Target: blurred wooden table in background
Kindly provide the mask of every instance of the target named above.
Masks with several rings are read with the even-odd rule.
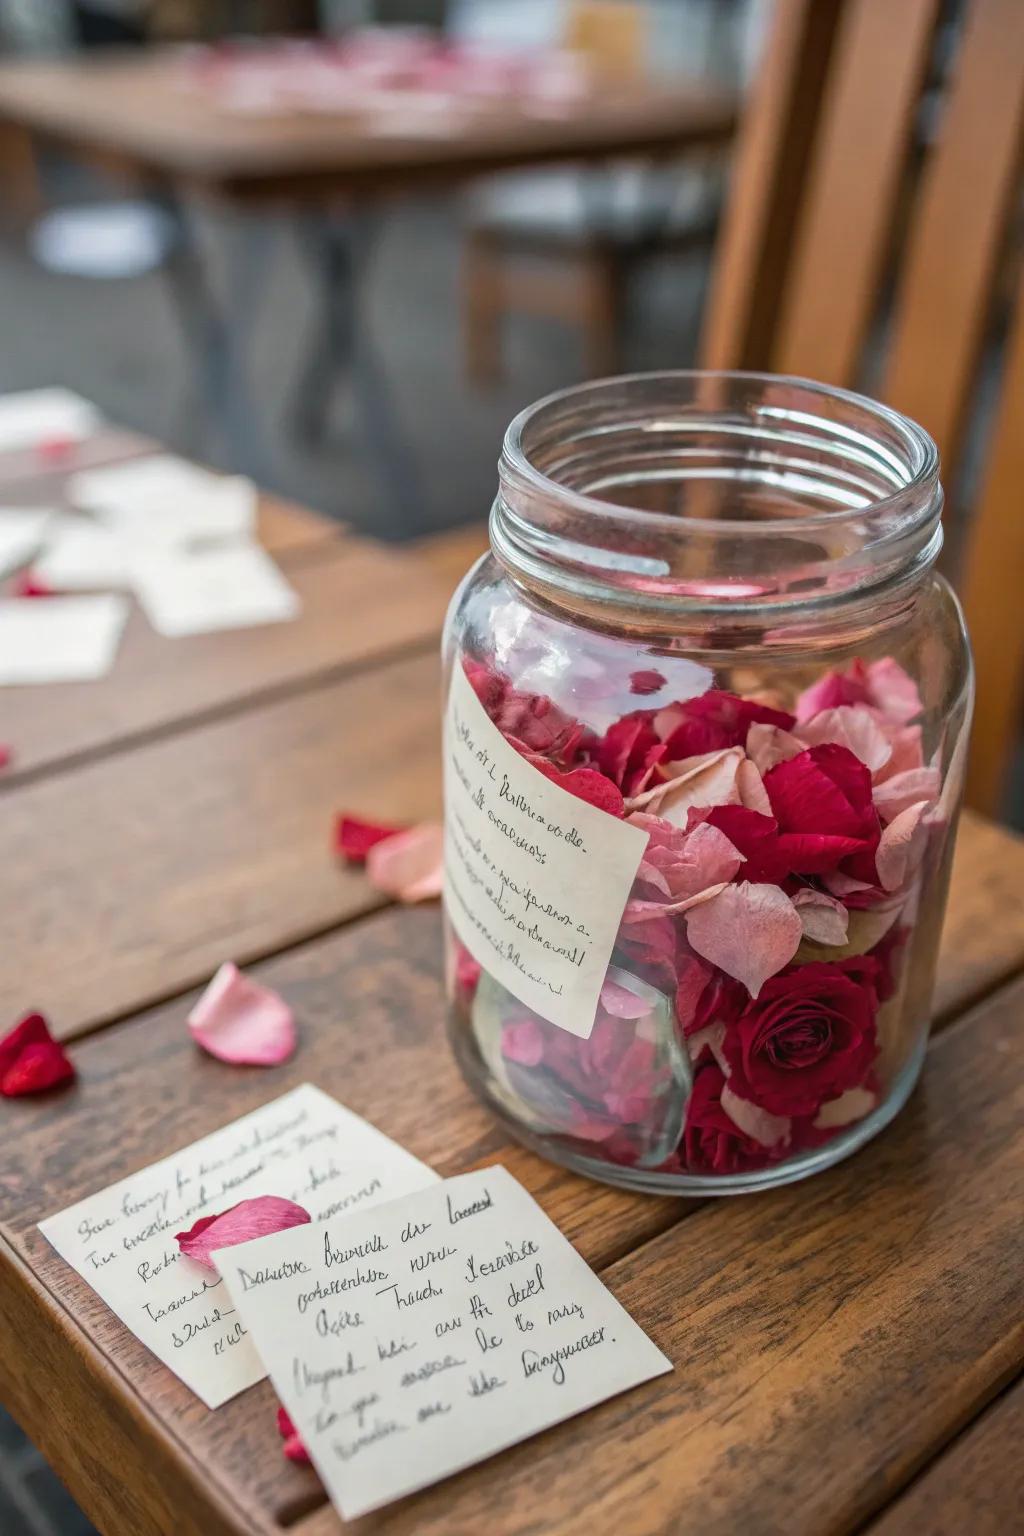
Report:
[[[577,1179],[510,1143],[461,1082],[444,1041],[438,910],[393,908],[330,852],[332,816],[340,807],[400,820],[439,811],[439,632],[451,587],[485,543],[482,528],[389,550],[268,499],[262,507],[262,534],[305,603],[295,624],[167,641],[134,615],[112,675],[93,685],[0,690],[0,721],[17,759],[0,781],[0,1021],[36,1005],[74,1046],[79,1082],[56,1096],[0,1104],[0,1396],[106,1536],[328,1536],[340,1528],[313,1472],[283,1459],[266,1381],[212,1414],[148,1352],[43,1241],[35,1222],[307,1080],[318,1084],[447,1175],[501,1160],[521,1179],[675,1364],[675,1371],[369,1518],[365,1528],[398,1536],[648,1536],[686,1529],[712,1536],[746,1533],[1006,1536],[1022,1508],[1022,1482],[1024,1202],[1024,843],[973,816],[961,828],[936,1001],[936,1029],[921,1086],[896,1123],[856,1157],[807,1183],[760,1195],[700,1204],[632,1196]],[[247,966],[295,1006],[302,1038],[293,1062],[266,1072],[228,1069],[195,1050],[184,1023],[198,988],[227,957]],[[34,489],[52,500],[60,476],[50,469]],[[34,493],[21,465],[18,500]]]

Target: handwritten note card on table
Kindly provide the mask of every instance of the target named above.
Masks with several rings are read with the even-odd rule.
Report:
[[[445,901],[448,917],[471,955],[513,995],[550,1022],[581,1038],[589,1038],[623,912],[648,841],[647,835],[550,781],[509,744],[488,716],[460,665],[454,666],[445,726]]]
[[[272,1193],[302,1204],[316,1221],[393,1199],[438,1181],[433,1171],[365,1121],[310,1084],[304,1085],[171,1156],[39,1223],[44,1236],[145,1345],[213,1409],[264,1377],[265,1369],[218,1275],[180,1254],[174,1233],[190,1228],[198,1218],[222,1211],[244,1199]]]
[[[357,1216],[296,1228],[215,1254],[232,1297],[337,1508],[349,1520],[424,1487],[672,1368],[528,1194],[504,1168],[494,1167],[456,1178]]]

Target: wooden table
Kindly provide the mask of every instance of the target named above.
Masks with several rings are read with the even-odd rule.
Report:
[[[669,1531],[718,1536],[871,1532],[873,1536],[1006,1535],[1022,1509],[1024,1198],[1024,844],[971,816],[961,828],[936,1004],[936,1028],[922,1085],[899,1120],[860,1155],[801,1186],[705,1204],[630,1196],[569,1176],[508,1141],[458,1077],[443,1038],[438,910],[392,908],[330,854],[331,815],[340,807],[412,819],[438,810],[438,634],[451,585],[483,543],[478,529],[399,551],[375,547],[295,510],[264,502],[263,533],[306,604],[297,624],[172,642],[156,639],[136,616],[112,677],[94,685],[0,691],[0,732],[19,754],[0,795],[0,909],[5,914],[0,1022],[35,1003],[74,1046],[78,1084],[40,1100],[0,1101],[0,1394],[106,1536],[329,1536],[340,1528],[313,1473],[283,1459],[267,1382],[212,1414],[137,1342],[40,1237],[35,1222],[306,1080],[318,1083],[447,1175],[500,1159],[521,1179],[675,1364],[676,1371],[370,1518],[364,1528],[393,1536],[650,1536]],[[226,957],[243,963],[295,1005],[302,1043],[291,1064],[265,1072],[229,1069],[196,1051],[183,1023],[197,988]]]
[[[122,176],[160,202],[174,221],[178,239],[166,272],[188,337],[197,339],[198,380],[211,418],[227,444],[231,463],[266,484],[274,484],[273,466],[246,389],[242,342],[252,329],[268,254],[268,224],[242,218],[252,208],[284,210],[296,223],[321,310],[296,395],[295,424],[312,442],[323,435],[332,385],[341,370],[351,371],[367,444],[387,496],[407,527],[417,527],[417,483],[366,333],[359,289],[373,255],[381,196],[459,186],[488,172],[554,163],[600,164],[618,156],[667,157],[728,142],[738,110],[733,94],[696,80],[662,84],[643,80],[605,85],[545,115],[507,98],[463,114],[443,113],[435,131],[382,132],[379,119],[367,113],[242,115],[222,111],[209,92],[188,88],[192,73],[177,49],[44,63],[19,62],[0,65],[0,164],[25,165],[25,137]],[[230,208],[223,298],[216,294],[193,213],[197,199]]]

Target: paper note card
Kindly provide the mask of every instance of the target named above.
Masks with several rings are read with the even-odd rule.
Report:
[[[96,431],[101,421],[100,413],[91,403],[70,391],[60,388],[45,388],[0,397],[0,453],[31,449],[51,440],[80,441]]]
[[[174,637],[281,622],[295,618],[301,610],[300,600],[272,560],[257,544],[235,544],[188,554],[168,552],[135,561],[132,581],[139,600],[153,627],[164,636]]]
[[[486,713],[460,665],[454,665],[445,726],[445,900],[448,917],[473,957],[517,998],[552,1023],[580,1037],[589,1038],[621,918],[648,839],[643,831],[607,814],[548,780],[508,743]]]
[[[315,1221],[362,1209],[438,1181],[433,1171],[365,1121],[310,1084],[304,1085],[171,1156],[39,1223],[44,1236],[142,1342],[211,1408],[217,1407],[267,1374],[219,1276],[180,1254],[174,1233],[189,1229],[201,1216],[216,1214],[246,1198],[272,1193],[304,1205]]]
[[[117,533],[88,519],[64,516],[56,519],[48,529],[43,550],[33,564],[32,574],[40,582],[58,592],[130,588],[132,581],[132,548]]]
[[[163,544],[198,544],[250,537],[255,531],[257,496],[253,483],[243,477],[219,475],[171,455],[154,455],[111,467],[81,472],[70,479],[69,494],[73,504],[133,539]]]
[[[0,507],[0,578],[16,571],[29,562],[40,548],[52,518],[52,513],[47,510]]]
[[[0,601],[0,684],[33,684],[96,679],[105,675],[111,668],[128,614],[127,599],[111,595]]]
[[[338,1510],[349,1520],[422,1488],[673,1367],[651,1342],[527,1193],[504,1168],[494,1167],[455,1178],[356,1217],[296,1228],[216,1254],[231,1296]]]

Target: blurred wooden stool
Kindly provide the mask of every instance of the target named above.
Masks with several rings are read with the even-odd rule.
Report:
[[[956,31],[937,32],[944,14],[939,0],[778,0],[757,84],[741,126],[729,205],[719,244],[702,347],[702,363],[711,368],[768,369],[866,389],[921,422],[939,444],[948,509],[958,512],[960,475],[986,430],[975,409],[990,402],[981,385],[993,377],[1001,395],[971,518],[947,518],[947,533],[963,533],[949,561],[967,612],[978,674],[978,695],[967,791],[969,803],[992,814],[1001,806],[1010,759],[1019,737],[1024,686],[1024,296],[1020,256],[1021,169],[1024,134],[1024,4],[1019,0],[965,0]],[[988,370],[993,334],[1002,329],[1006,340]],[[1007,287],[1014,295],[1008,324],[1005,315]]]

